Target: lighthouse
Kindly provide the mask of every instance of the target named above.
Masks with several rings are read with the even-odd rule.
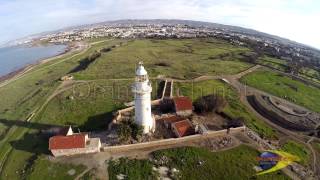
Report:
[[[151,95],[152,89],[151,84],[149,81],[147,72],[144,67],[142,62],[139,62],[138,66],[136,70],[136,74],[135,83],[133,84],[132,91],[134,93],[135,113],[135,123],[143,127],[143,132],[144,134],[152,132],[154,132],[155,126],[154,120],[151,113]]]

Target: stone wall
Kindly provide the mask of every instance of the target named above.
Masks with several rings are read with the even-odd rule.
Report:
[[[258,96],[248,96],[247,99],[251,106],[260,114],[274,123],[284,128],[292,130],[301,131],[309,131],[314,129],[306,126],[307,124],[300,124],[292,122],[294,120],[293,118],[289,119],[287,119],[281,116],[275,112],[270,109],[271,108],[266,105],[262,103],[265,103],[263,99],[259,99],[257,98],[262,98]]]
[[[124,109],[118,110],[113,120],[113,123],[117,123],[117,122],[121,121],[122,115],[122,114],[127,112],[132,111],[134,110],[134,106],[130,107]],[[151,105],[153,106],[155,105],[159,105],[161,101],[161,99],[159,99],[151,101]]]
[[[62,156],[69,156],[79,154],[84,154],[100,152],[100,148],[98,147],[88,147],[84,148],[80,148],[70,149],[65,149],[51,150],[51,151],[53,155],[53,156],[57,157]]]
[[[103,146],[102,149],[104,151],[114,152],[121,151],[133,150],[134,149],[149,148],[163,146],[168,145],[172,145],[183,142],[195,140],[200,139],[204,137],[212,137],[224,135],[228,134],[232,134],[242,132],[244,132],[246,128],[245,126],[240,126],[242,127],[233,128],[217,131],[208,131],[207,134],[199,134],[178,138],[173,138],[160,140],[143,143],[131,144],[127,145],[109,146]]]

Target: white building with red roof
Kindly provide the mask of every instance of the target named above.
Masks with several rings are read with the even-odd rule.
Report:
[[[58,135],[54,136],[49,139],[49,149],[55,157],[62,156],[67,156],[79,154],[83,154],[100,152],[101,145],[100,138],[89,138],[87,133],[73,133],[72,129],[70,127],[66,134],[62,135]]]

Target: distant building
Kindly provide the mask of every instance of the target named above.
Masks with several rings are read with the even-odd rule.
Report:
[[[187,97],[175,97],[174,99],[173,97],[174,107],[175,111],[178,116],[184,116],[184,117],[188,116],[192,114],[193,108],[191,99],[190,99]]]
[[[79,154],[83,154],[100,152],[101,145],[100,138],[89,138],[87,133],[73,133],[72,129],[71,128],[67,130],[65,135],[58,135],[54,136],[49,139],[49,149],[55,157],[62,156],[67,156]]]
[[[194,130],[193,126],[189,120],[184,120],[180,121],[177,122],[173,123],[172,123],[171,127],[173,131],[177,137],[182,137],[191,135],[195,134],[195,130]]]

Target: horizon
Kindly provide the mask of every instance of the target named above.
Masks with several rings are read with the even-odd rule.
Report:
[[[0,5],[0,25],[5,28],[0,28],[0,44],[4,44],[19,39],[33,35],[78,26],[118,20],[148,20],[152,19],[185,20],[198,21],[242,27],[277,36],[318,49],[320,49],[320,43],[316,33],[320,30],[320,26],[315,23],[320,14],[317,7],[320,7],[320,2],[313,0],[304,1],[300,0],[291,1],[287,0],[280,2],[274,0],[267,2],[257,2],[253,0],[229,0],[225,1],[217,0],[209,0],[203,1],[195,0],[191,1],[179,0],[172,2],[168,0],[162,1],[144,1],[132,0],[110,1],[94,0],[89,2],[82,0],[59,0],[55,3],[42,2],[39,0],[33,0],[26,2],[19,0],[14,1],[4,0]],[[35,10],[30,13],[29,9]]]

